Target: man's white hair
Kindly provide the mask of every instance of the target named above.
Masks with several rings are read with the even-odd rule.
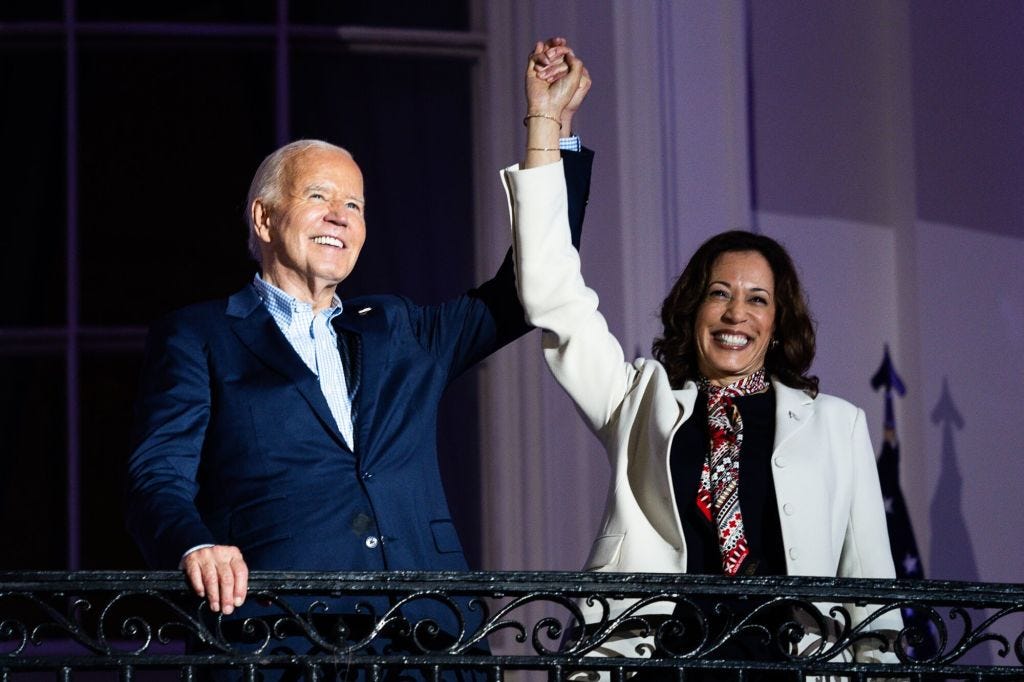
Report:
[[[341,152],[352,158],[352,154],[346,149],[321,140],[311,139],[300,139],[284,145],[266,157],[257,168],[248,192],[245,211],[245,219],[249,229],[248,246],[250,254],[257,263],[262,263],[260,241],[256,233],[252,207],[257,198],[268,208],[280,205],[285,191],[286,174],[290,162],[296,157],[311,149]]]

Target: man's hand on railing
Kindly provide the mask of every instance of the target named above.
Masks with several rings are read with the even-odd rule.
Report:
[[[198,596],[207,598],[210,608],[214,612],[222,611],[226,615],[230,615],[236,607],[240,607],[243,603],[246,595],[248,583],[248,569],[240,551],[236,546],[215,545],[197,549],[189,553],[183,558],[182,566],[191,586]]]

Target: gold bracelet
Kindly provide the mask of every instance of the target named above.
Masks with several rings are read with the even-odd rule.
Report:
[[[560,148],[546,148],[530,147],[526,147],[527,151],[538,151],[542,152],[555,151],[561,151]]]
[[[533,118],[541,118],[550,120],[556,123],[561,127],[561,123],[560,119],[554,117],[549,115],[543,114],[529,114],[524,117],[523,121],[523,125],[527,127],[528,119]]]

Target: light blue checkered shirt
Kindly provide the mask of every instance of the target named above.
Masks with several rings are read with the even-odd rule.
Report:
[[[563,151],[581,152],[582,148],[581,138],[577,135],[573,135],[569,137],[559,139],[559,148]]]
[[[337,334],[330,321],[342,312],[342,301],[335,295],[332,301],[332,306],[315,315],[311,304],[300,301],[265,281],[257,274],[253,280],[253,286],[277,325],[296,352],[306,365],[318,378],[319,384],[338,427],[346,442],[354,452],[353,426],[351,412],[351,404],[343,365],[338,346]]]

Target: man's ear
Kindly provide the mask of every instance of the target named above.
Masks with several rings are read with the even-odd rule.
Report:
[[[255,199],[250,209],[256,234],[261,242],[268,243],[271,241],[270,232],[272,219],[270,207],[261,199]]]

